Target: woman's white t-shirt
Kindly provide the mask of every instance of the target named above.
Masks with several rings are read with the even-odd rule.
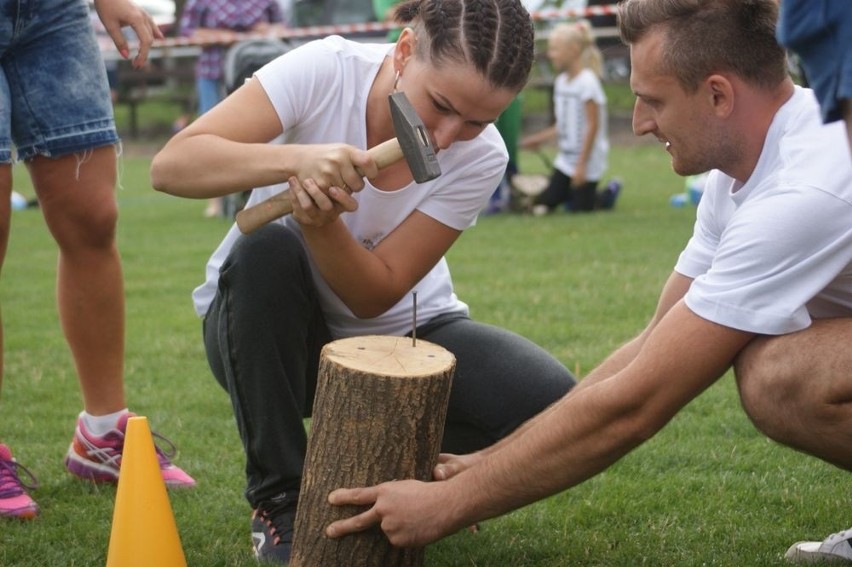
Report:
[[[331,36],[304,45],[281,56],[258,71],[256,75],[278,114],[284,128],[283,143],[307,144],[341,142],[364,148],[367,140],[365,117],[368,94],[381,64],[394,47],[386,44],[363,44]],[[442,174],[434,180],[420,184],[414,183],[395,191],[379,191],[367,181],[363,190],[352,195],[358,202],[358,210],[340,216],[355,239],[368,249],[375,247],[416,209],[459,232],[473,225],[503,176],[508,158],[506,147],[494,125],[490,125],[473,140],[455,143],[437,155]],[[313,273],[328,326],[334,337],[374,334],[402,335],[412,330],[412,297],[409,293],[382,315],[369,319],[358,318],[343,304],[314,268]],[[417,291],[418,322],[423,323],[441,313],[468,312],[467,306],[455,296],[447,262],[443,257],[413,289]],[[193,291],[194,306],[200,317],[205,315],[216,293],[219,269],[240,233],[234,224],[206,265],[206,281]],[[254,189],[246,206],[258,203],[285,189],[287,183]],[[300,225],[289,216],[276,221],[293,229],[301,237]]]

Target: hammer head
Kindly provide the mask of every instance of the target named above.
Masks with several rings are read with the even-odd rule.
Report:
[[[422,121],[403,92],[393,92],[389,97],[389,101],[394,130],[401,149],[416,182],[421,183],[434,179],[442,174],[428,133]]]

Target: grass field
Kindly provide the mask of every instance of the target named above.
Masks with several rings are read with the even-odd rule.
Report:
[[[480,533],[459,533],[427,548],[427,564],[433,566],[700,566],[780,566],[786,546],[799,539],[819,538],[850,526],[850,474],[767,441],[753,428],[740,409],[732,379],[728,375],[682,411],[660,434],[599,476],[571,490],[484,524]],[[448,256],[459,295],[468,302],[475,318],[507,327],[544,345],[570,368],[585,374],[611,350],[641,329],[655,306],[656,295],[693,226],[694,208],[671,208],[668,197],[683,190],[683,181],[670,172],[666,154],[657,146],[614,147],[610,172],[625,179],[625,188],[615,212],[581,216],[558,214],[543,219],[517,215],[487,216],[463,236]],[[127,390],[130,406],[181,447],[176,461],[199,480],[198,488],[169,494],[189,566],[251,565],[248,506],[243,497],[243,457],[227,397],[208,373],[200,336],[200,322],[192,311],[189,293],[202,279],[205,261],[226,230],[226,222],[202,218],[203,202],[182,200],[153,192],[148,181],[149,157],[127,149],[121,167],[119,241],[125,269],[127,304]],[[3,521],[0,530],[0,566],[88,566],[105,564],[116,489],[77,481],[65,473],[62,461],[81,402],[70,358],[59,328],[54,301],[56,249],[37,210],[13,212],[12,238],[0,288],[6,334],[6,368],[0,430],[20,461],[37,474],[42,486],[34,493],[43,514],[33,522]],[[15,167],[16,190],[31,195],[24,167]],[[522,171],[543,168],[534,155],[522,154]]]

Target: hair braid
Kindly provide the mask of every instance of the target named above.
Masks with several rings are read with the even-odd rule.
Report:
[[[519,0],[409,0],[398,5],[394,14],[399,22],[412,24],[418,39],[418,56],[430,58],[436,64],[446,61],[468,62],[495,87],[521,90],[526,83],[534,57],[534,30],[530,16]]]
[[[421,16],[424,29],[430,39],[428,43],[431,56],[437,60],[447,59],[464,61],[464,54],[457,40],[461,33],[460,27],[463,9],[461,3],[457,0],[433,0],[421,2]]]
[[[494,5],[494,0],[470,0],[465,2],[464,17],[464,38],[470,61],[476,69],[486,76],[494,56],[497,39],[497,32],[499,28],[499,17]]]
[[[504,80],[506,84],[520,89],[526,84],[534,57],[534,46],[535,36],[534,27],[527,11],[520,2],[497,2],[500,9],[500,39],[494,64],[492,68],[492,74],[501,74],[505,76]]]

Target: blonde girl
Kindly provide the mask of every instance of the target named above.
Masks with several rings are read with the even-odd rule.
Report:
[[[601,82],[602,56],[594,41],[594,37],[589,22],[581,21],[560,24],[552,30],[548,39],[547,55],[558,74],[554,82],[553,96],[555,120],[550,127],[522,139],[521,147],[531,149],[554,139],[558,140],[558,152],[554,162],[550,183],[543,193],[536,199],[534,211],[541,214],[554,210],[559,204],[568,203],[571,211],[590,211],[596,208],[597,185],[607,166],[608,149],[606,97]]]

